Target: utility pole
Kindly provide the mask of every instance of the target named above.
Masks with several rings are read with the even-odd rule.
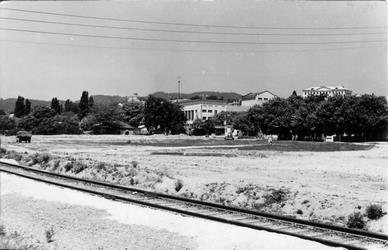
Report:
[[[181,99],[180,92],[181,82],[181,78],[182,77],[178,76],[178,100]]]

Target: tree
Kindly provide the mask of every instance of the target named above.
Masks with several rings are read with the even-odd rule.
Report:
[[[126,103],[122,106],[123,116],[123,120],[129,124],[134,127],[138,127],[143,120],[144,118],[144,105],[140,102],[129,102],[131,103]]]
[[[25,115],[28,115],[31,111],[31,101],[30,103],[29,99],[25,99],[25,113],[24,111]]]
[[[157,97],[150,95],[147,99],[145,104],[144,113],[144,119],[145,125],[149,131],[155,130],[159,130],[162,132],[170,132],[174,134],[184,132],[184,124],[186,120],[184,113],[181,108],[178,104],[169,102],[165,99]]]
[[[14,115],[19,118],[24,116],[25,112],[24,98],[20,96],[19,95],[15,104]]]
[[[71,110],[72,106],[72,101],[68,99],[65,101],[64,110],[65,112],[69,112],[73,110]]]
[[[0,116],[6,115],[6,112],[2,109],[0,109]]]
[[[93,96],[90,96],[88,102],[89,108],[92,108],[94,105],[94,100]]]
[[[89,112],[90,111],[89,104],[88,92],[87,91],[83,91],[80,99],[79,106],[79,111],[78,115],[80,119],[81,119],[86,116]]]
[[[89,117],[89,123],[95,122],[95,124],[91,128],[94,134],[118,134],[120,133],[120,129],[121,127],[119,122],[121,119],[121,114],[119,108],[119,106],[115,104],[111,104],[109,105],[95,105],[93,109],[93,113],[94,117]]]
[[[67,99],[65,102],[64,109],[65,112],[72,112],[76,114],[80,113],[79,112],[79,105],[75,103],[74,104],[71,100]]]
[[[52,109],[58,114],[62,113],[61,112],[61,107],[59,102],[57,98],[56,97],[52,99],[51,104],[51,109]]]
[[[18,127],[29,131],[39,126],[40,123],[44,120],[46,120],[55,116],[56,112],[52,109],[49,107],[39,106],[35,106],[30,114],[22,118],[19,122]]]
[[[11,130],[15,128],[16,126],[15,120],[14,119],[9,117],[6,115],[0,115],[0,131],[5,130]]]

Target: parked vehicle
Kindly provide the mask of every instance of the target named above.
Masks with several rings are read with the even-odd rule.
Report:
[[[16,142],[19,142],[20,143],[24,141],[30,143],[31,141],[32,133],[30,132],[24,131],[20,131],[16,133]]]

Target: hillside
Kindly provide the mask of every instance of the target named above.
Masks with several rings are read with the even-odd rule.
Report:
[[[16,98],[10,98],[4,99],[0,98],[0,109],[4,110],[6,113],[10,113],[14,111],[16,100]],[[51,102],[51,101],[38,100],[34,99],[29,99],[31,102],[31,106],[33,107],[38,105],[41,106],[50,106]],[[61,104],[64,101],[60,101]]]

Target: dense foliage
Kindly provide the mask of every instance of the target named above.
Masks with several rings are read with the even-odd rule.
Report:
[[[185,132],[184,126],[186,119],[184,113],[179,105],[166,100],[166,99],[161,98],[150,95],[147,99],[145,103],[144,112],[144,119],[145,125],[149,131],[160,131],[165,133],[169,133],[176,134]]]

